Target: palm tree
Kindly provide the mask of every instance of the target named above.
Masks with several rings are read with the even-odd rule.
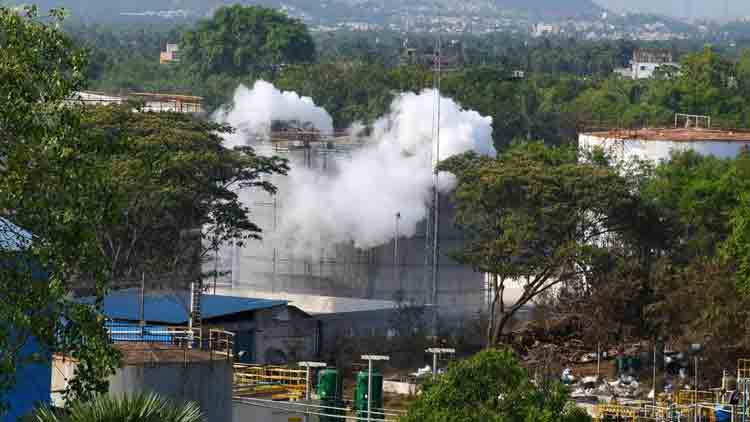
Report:
[[[182,405],[177,404],[153,393],[144,393],[131,396],[114,397],[107,395],[99,395],[89,402],[74,401],[68,404],[64,411],[53,411],[49,408],[42,408],[37,411],[33,422],[203,422],[204,418],[198,405],[192,402]]]

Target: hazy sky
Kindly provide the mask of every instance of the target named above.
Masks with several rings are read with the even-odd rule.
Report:
[[[750,0],[593,0],[607,8],[618,10],[631,10],[635,9],[640,12],[651,12],[678,17],[687,17],[690,13],[693,17],[702,18],[707,18],[724,19],[727,14],[727,5],[730,18],[733,20],[742,17],[750,16]],[[691,8],[693,12],[688,12]]]

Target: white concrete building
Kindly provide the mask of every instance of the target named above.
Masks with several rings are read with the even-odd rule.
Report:
[[[625,77],[636,79],[645,79],[652,78],[657,70],[661,67],[670,66],[680,68],[679,63],[676,63],[671,53],[663,51],[651,51],[641,50],[635,52],[630,62],[630,68],[616,69],[615,72]]]

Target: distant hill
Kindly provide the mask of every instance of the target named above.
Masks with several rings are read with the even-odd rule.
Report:
[[[483,17],[492,16],[521,16],[533,19],[560,18],[583,16],[590,16],[601,13],[603,9],[590,0],[437,0],[441,6],[439,11],[435,6],[436,0],[132,0],[125,1],[109,0],[0,0],[0,4],[14,6],[20,4],[34,3],[44,10],[53,7],[63,7],[70,10],[75,17],[94,20],[107,21],[129,17],[134,18],[164,18],[192,20],[209,15],[215,8],[233,3],[256,4],[285,9],[294,14],[316,23],[335,23],[347,20],[359,20],[384,23],[403,16],[419,14],[424,15],[463,16],[478,15]]]

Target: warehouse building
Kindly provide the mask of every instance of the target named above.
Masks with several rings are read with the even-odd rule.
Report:
[[[200,311],[201,327],[205,333],[212,329],[219,329],[234,333],[234,353],[238,361],[248,363],[275,363],[280,364],[316,358],[319,350],[319,321],[284,301],[212,295],[202,295]],[[138,290],[127,290],[112,293],[104,298],[103,310],[106,317],[112,322],[137,324],[142,320],[149,326],[176,326],[187,327],[190,319],[190,298],[188,292],[154,292],[142,296]]]

